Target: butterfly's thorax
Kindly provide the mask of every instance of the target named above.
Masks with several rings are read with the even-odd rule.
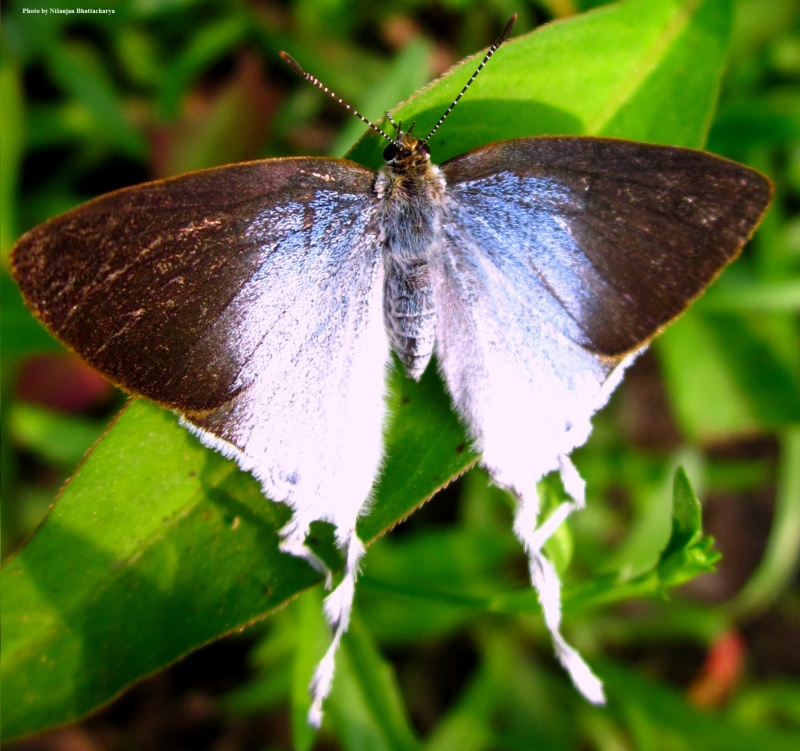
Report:
[[[433,246],[440,235],[441,217],[444,203],[445,181],[441,171],[431,163],[427,148],[411,136],[404,134],[398,139],[410,149],[408,153],[399,153],[378,173],[375,188],[381,207],[381,239],[385,274],[384,291],[384,318],[387,331],[393,346],[409,375],[417,379],[421,376],[431,357],[435,341],[435,318],[433,294],[429,265]]]

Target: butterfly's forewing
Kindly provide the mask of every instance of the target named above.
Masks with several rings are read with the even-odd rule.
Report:
[[[12,263],[27,302],[45,324],[92,365],[126,389],[179,410],[209,444],[234,457],[260,478],[272,499],[290,501],[312,518],[332,518],[338,505],[351,525],[373,482],[381,451],[383,372],[388,353],[381,312],[382,273],[372,192],[374,173],[347,161],[322,159],[276,159],[216,169],[122,190],[91,202],[30,231],[16,246]],[[369,448],[360,453],[350,451],[356,433]]]
[[[340,160],[279,159],[209,170],[121,190],[90,202],[31,230],[16,245],[12,262],[16,278],[31,309],[64,342],[121,387],[183,411],[205,411],[226,402],[248,379],[248,364],[259,338],[245,335],[239,323],[245,319],[254,280],[269,268],[270,257],[281,242],[286,250],[298,224],[307,226],[322,215],[309,206],[320,191],[338,191],[355,203],[351,213],[357,217],[372,187],[375,173]],[[272,210],[281,216],[268,235],[258,229],[265,211]],[[291,253],[299,263],[311,249],[293,243]],[[290,295],[292,291],[273,288],[272,293]]]
[[[477,246],[482,247],[513,287],[527,287],[547,320],[572,341],[601,356],[617,356],[637,348],[683,310],[739,251],[756,227],[771,197],[771,183],[754,170],[703,152],[608,139],[545,137],[499,142],[450,160],[442,166],[449,185],[449,196],[460,208],[459,216]]]

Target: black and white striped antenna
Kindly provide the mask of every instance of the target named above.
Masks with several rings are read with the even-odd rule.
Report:
[[[471,77],[433,128],[423,140],[422,138],[422,143],[427,143],[434,134],[453,110],[459,101],[477,77],[483,68],[496,51],[505,41],[513,27],[517,19],[517,14],[514,14],[507,23],[503,31],[496,41],[491,45],[481,62]]]
[[[402,144],[388,135],[384,131],[374,124],[322,83],[319,79],[307,72],[284,50],[279,53],[282,58],[298,75],[318,88],[328,95],[363,122],[382,137],[400,149],[404,150]]]
[[[408,149],[398,140],[390,136],[351,106],[314,76],[306,71],[286,51],[280,51],[280,56],[298,75],[324,92],[386,140],[404,153]],[[514,14],[507,23],[501,35],[490,47],[476,70],[430,132],[420,143],[426,143],[439,128],[477,77],[488,61],[507,38],[517,19],[517,14]],[[400,126],[394,122],[387,111],[386,116],[395,129],[400,133]]]

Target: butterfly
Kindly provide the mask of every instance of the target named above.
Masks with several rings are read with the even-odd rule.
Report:
[[[362,548],[355,521],[365,512],[382,462],[387,372],[393,352],[410,378],[419,379],[434,358],[454,404],[494,482],[512,491],[516,500],[514,531],[528,554],[531,581],[538,593],[558,657],[580,691],[592,702],[603,702],[602,684],[560,632],[560,579],[541,549],[550,535],[585,499],[585,486],[569,455],[589,438],[592,415],[605,404],[633,358],[735,258],[758,224],[772,197],[770,181],[751,169],[704,152],[601,138],[538,137],[496,142],[434,166],[427,143],[512,28],[514,17],[431,133],[419,139],[392,121],[394,137],[363,119],[388,142],[378,173],[350,161],[326,158],[278,158],[223,167],[124,189],[94,200],[27,232],[13,249],[13,271],[29,307],[58,338],[120,387],[172,409],[204,444],[235,460],[260,481],[266,498],[289,505],[293,517],[281,532],[281,549],[308,561],[332,583],[331,572],[305,544],[311,521],[330,521],[346,562],[341,579],[324,603],[334,638],[313,679],[310,722],[320,724],[323,701],[331,689],[337,647],[348,626]],[[552,471],[560,472],[568,499],[541,524],[536,482]],[[325,89],[285,53],[284,58],[301,76]]]

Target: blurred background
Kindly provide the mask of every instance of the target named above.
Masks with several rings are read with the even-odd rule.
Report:
[[[332,701],[333,722],[316,741],[290,725],[291,643],[298,621],[319,610],[320,592],[310,591],[268,621],[202,649],[169,669],[136,685],[102,711],[79,723],[12,746],[21,749],[285,749],[292,748],[573,749],[782,748],[800,737],[800,593],[796,568],[800,534],[800,11],[795,0],[736,0],[729,66],[706,148],[763,170],[776,183],[776,199],[754,242],[703,304],[720,338],[692,329],[704,357],[687,364],[667,338],[638,360],[610,406],[598,417],[591,445],[579,458],[595,499],[581,517],[577,567],[610,571],[650,544],[653,526],[668,513],[673,469],[685,465],[703,501],[705,529],[723,555],[716,572],[696,579],[665,603],[652,598],[594,612],[583,626],[611,662],[601,667],[617,699],[607,711],[583,704],[554,665],[539,623],[395,596],[365,582],[356,623],[387,662],[409,729],[406,736],[382,739],[347,722]],[[9,273],[8,256],[15,240],[28,228],[101,193],[138,182],[231,162],[288,154],[343,156],[364,130],[359,122],[292,73],[277,55],[284,48],[341,96],[374,120],[462,58],[491,43],[512,13],[519,13],[515,35],[604,4],[598,0],[366,1],[113,0],[79,7],[115,9],[115,15],[65,14],[33,19],[23,11],[37,3],[4,3],[0,81],[0,249],[2,253],[2,540],[4,560],[33,532],[65,480],[126,399],[57,345],[26,312]],[[510,530],[508,500],[474,471],[371,548],[366,570],[380,580],[397,579],[410,569],[449,565],[468,582],[490,567],[522,565]]]

